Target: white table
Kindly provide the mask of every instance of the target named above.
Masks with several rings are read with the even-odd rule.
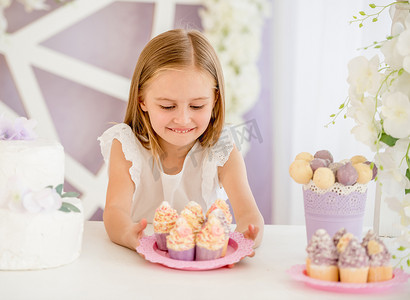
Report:
[[[286,272],[292,265],[304,263],[306,242],[305,228],[301,226],[265,226],[265,234],[263,242],[253,258],[246,258],[234,267],[207,271],[184,271],[172,269],[146,261],[135,252],[114,244],[108,239],[102,222],[86,222],[81,256],[75,262],[59,268],[36,271],[0,271],[0,300],[25,299],[81,299],[161,299],[165,300],[172,299],[283,299],[287,300],[298,299],[395,299],[410,299],[410,281],[400,289],[378,294],[363,295],[357,294],[341,294],[312,289],[303,283],[294,281]],[[148,228],[147,234],[152,234],[152,228]]]

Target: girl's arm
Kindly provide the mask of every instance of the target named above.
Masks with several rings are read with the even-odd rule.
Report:
[[[255,242],[255,247],[259,246],[262,240],[264,225],[264,220],[257,206],[248,182],[245,163],[242,156],[234,144],[234,147],[225,165],[219,168],[218,173],[219,179],[227,194],[230,202],[232,206],[237,226],[236,230],[244,234],[244,236],[253,239]]]
[[[148,222],[144,218],[138,223],[134,223],[131,218],[131,209],[132,199],[135,187],[130,175],[129,170],[132,164],[131,162],[126,160],[123,152],[121,143],[115,138],[112,143],[109,166],[109,179],[107,191],[106,202],[103,217],[105,227],[111,241],[115,243],[129,248],[135,250],[139,243],[139,241]]]

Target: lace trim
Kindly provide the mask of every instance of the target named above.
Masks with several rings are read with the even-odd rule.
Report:
[[[136,186],[138,185],[140,181],[141,167],[140,152],[137,139],[134,133],[130,127],[127,124],[121,123],[116,125],[115,125],[104,132],[98,139],[100,143],[101,150],[104,160],[108,165],[109,161],[112,142],[115,138],[120,141],[122,145],[122,149],[126,159],[132,163],[132,165],[129,170],[129,172],[133,181]]]
[[[351,186],[346,186],[337,182],[329,188],[324,190],[317,187],[312,180],[307,184],[303,185],[303,190],[309,190],[313,191],[318,194],[324,194],[330,192],[337,193],[335,194],[342,195],[348,195],[354,192],[361,193],[361,194],[366,193],[367,189],[367,185],[365,184],[359,184],[357,183]]]
[[[214,192],[215,187],[219,187],[219,184],[217,167],[224,165],[228,159],[232,151],[234,146],[234,142],[231,131],[230,127],[225,126],[223,130],[219,139],[215,145],[211,148],[210,148],[208,153],[205,157],[203,162],[202,185],[202,194],[205,201],[208,207],[209,208],[216,199],[212,199]]]

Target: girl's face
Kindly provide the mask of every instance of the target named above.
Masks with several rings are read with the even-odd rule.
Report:
[[[159,142],[162,148],[166,151],[172,146],[181,147],[192,146],[195,142],[205,131],[209,123],[215,100],[215,83],[213,78],[209,74],[200,71],[194,67],[190,67],[180,70],[167,70],[163,71],[149,83],[145,90],[144,97],[140,103],[142,110],[148,113],[153,129],[159,137]]]

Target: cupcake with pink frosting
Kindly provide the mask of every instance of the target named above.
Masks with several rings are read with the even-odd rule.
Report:
[[[204,217],[201,206],[195,202],[194,201],[190,201],[181,212],[180,215],[184,217],[193,230],[194,234],[197,234],[200,230],[204,222]]]
[[[209,214],[214,215],[220,220],[220,221],[224,229],[225,237],[226,240],[225,241],[223,249],[221,255],[221,257],[224,257],[226,254],[228,244],[229,240],[230,232],[230,225],[227,220],[226,218],[226,214],[220,209],[215,209]]]
[[[177,211],[172,208],[168,202],[165,201],[156,209],[153,222],[154,232],[156,239],[158,249],[163,250],[163,251],[167,250],[167,244],[166,237],[174,226],[178,217]]]
[[[184,217],[179,217],[176,222],[174,228],[170,232],[166,239],[167,239],[167,245],[168,251],[170,258],[180,260],[189,261],[193,261],[195,256],[195,243],[194,234],[190,226],[187,222]]]
[[[217,216],[210,214],[205,224],[198,234],[196,238],[196,261],[211,260],[216,259],[221,257],[222,252],[224,245],[226,241],[226,237],[224,228],[221,222]]]
[[[211,206],[208,210],[206,214],[206,218],[208,218],[210,213],[214,210],[217,209],[221,209],[224,213],[226,217],[228,224],[231,224],[232,222],[232,216],[230,212],[228,203],[225,200],[221,199],[217,199]]]

